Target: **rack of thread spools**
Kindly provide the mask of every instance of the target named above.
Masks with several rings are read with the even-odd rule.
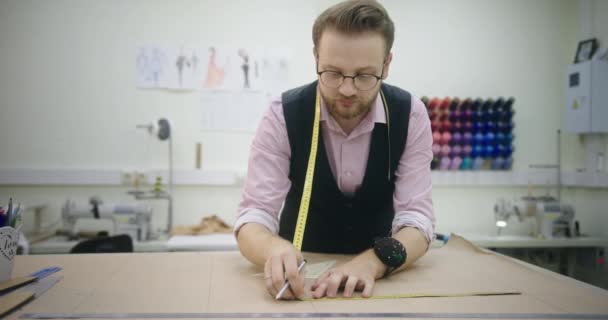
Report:
[[[514,136],[513,132],[514,98],[480,99],[461,99],[456,97],[434,98],[422,97],[422,101],[426,106],[431,122],[433,137],[433,159],[431,163],[431,170],[511,170],[513,162],[513,144]]]

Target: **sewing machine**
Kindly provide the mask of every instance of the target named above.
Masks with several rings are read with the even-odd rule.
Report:
[[[72,237],[82,234],[82,230],[92,231],[81,226],[86,224],[86,220],[95,220],[100,221],[104,220],[111,225],[112,230],[108,230],[104,227],[94,231],[107,231],[109,235],[120,234],[129,234],[134,241],[143,241],[151,239],[151,222],[152,210],[150,207],[139,204],[104,204],[97,198],[91,198],[88,205],[80,205],[68,199],[62,207],[62,218],[67,232]]]
[[[499,199],[494,207],[494,213],[499,236],[501,230],[507,226],[509,217],[513,215],[517,217],[519,222],[523,222],[525,218],[535,218],[535,225],[531,232],[533,236],[540,238],[569,237],[572,235],[573,223],[575,212],[572,205],[561,203],[554,198],[549,196],[534,197],[532,196],[526,196],[519,200],[511,201]]]

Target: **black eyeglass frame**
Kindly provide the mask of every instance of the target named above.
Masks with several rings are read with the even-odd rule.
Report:
[[[343,85],[346,78],[349,78],[353,80],[353,85],[357,90],[362,91],[368,91],[372,89],[377,85],[379,81],[383,80],[384,71],[385,63],[386,65],[386,60],[383,61],[381,69],[382,69],[381,75],[379,76],[372,74],[363,73],[352,76],[347,76],[337,71],[329,70],[319,71],[319,60],[317,56],[316,67],[316,72],[319,77],[320,81],[325,85],[333,89],[339,88]],[[322,81],[322,74],[330,72],[333,73],[338,74],[342,77],[339,86],[331,86]],[[356,78],[362,76],[370,76],[376,78],[376,82],[370,88],[364,89],[360,89],[356,84]]]

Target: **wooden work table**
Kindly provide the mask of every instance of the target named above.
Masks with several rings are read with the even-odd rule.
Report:
[[[17,257],[13,276],[26,275],[47,266],[61,266],[63,279],[43,295],[7,317],[13,320],[24,314],[39,313],[95,314],[114,313],[194,313],[203,316],[213,313],[273,313],[310,313],[317,318],[327,318],[317,313],[404,313],[401,318],[430,318],[432,312],[439,318],[454,318],[467,312],[470,318],[482,318],[488,313],[504,318],[512,314],[528,314],[566,316],[576,314],[586,314],[598,318],[608,318],[608,292],[558,274],[543,270],[479,248],[457,236],[452,236],[448,244],[440,248],[434,248],[408,270],[377,282],[373,295],[410,294],[424,293],[433,294],[454,294],[480,292],[521,292],[521,295],[348,300],[276,301],[266,292],[260,270],[249,263],[237,252],[190,252],[78,255],[38,255]],[[312,263],[334,259],[342,262],[349,257],[305,253],[305,257]]]

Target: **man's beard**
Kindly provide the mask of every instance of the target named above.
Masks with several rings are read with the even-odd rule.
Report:
[[[372,95],[375,97],[367,101],[361,101],[361,99],[357,97],[351,98],[347,98],[340,95],[330,100],[326,95],[322,94],[322,95],[330,113],[335,119],[350,120],[358,117],[365,114],[370,110],[373,103],[376,95]],[[347,107],[343,106],[339,106],[339,102],[337,102],[341,100],[353,101],[351,105]]]

